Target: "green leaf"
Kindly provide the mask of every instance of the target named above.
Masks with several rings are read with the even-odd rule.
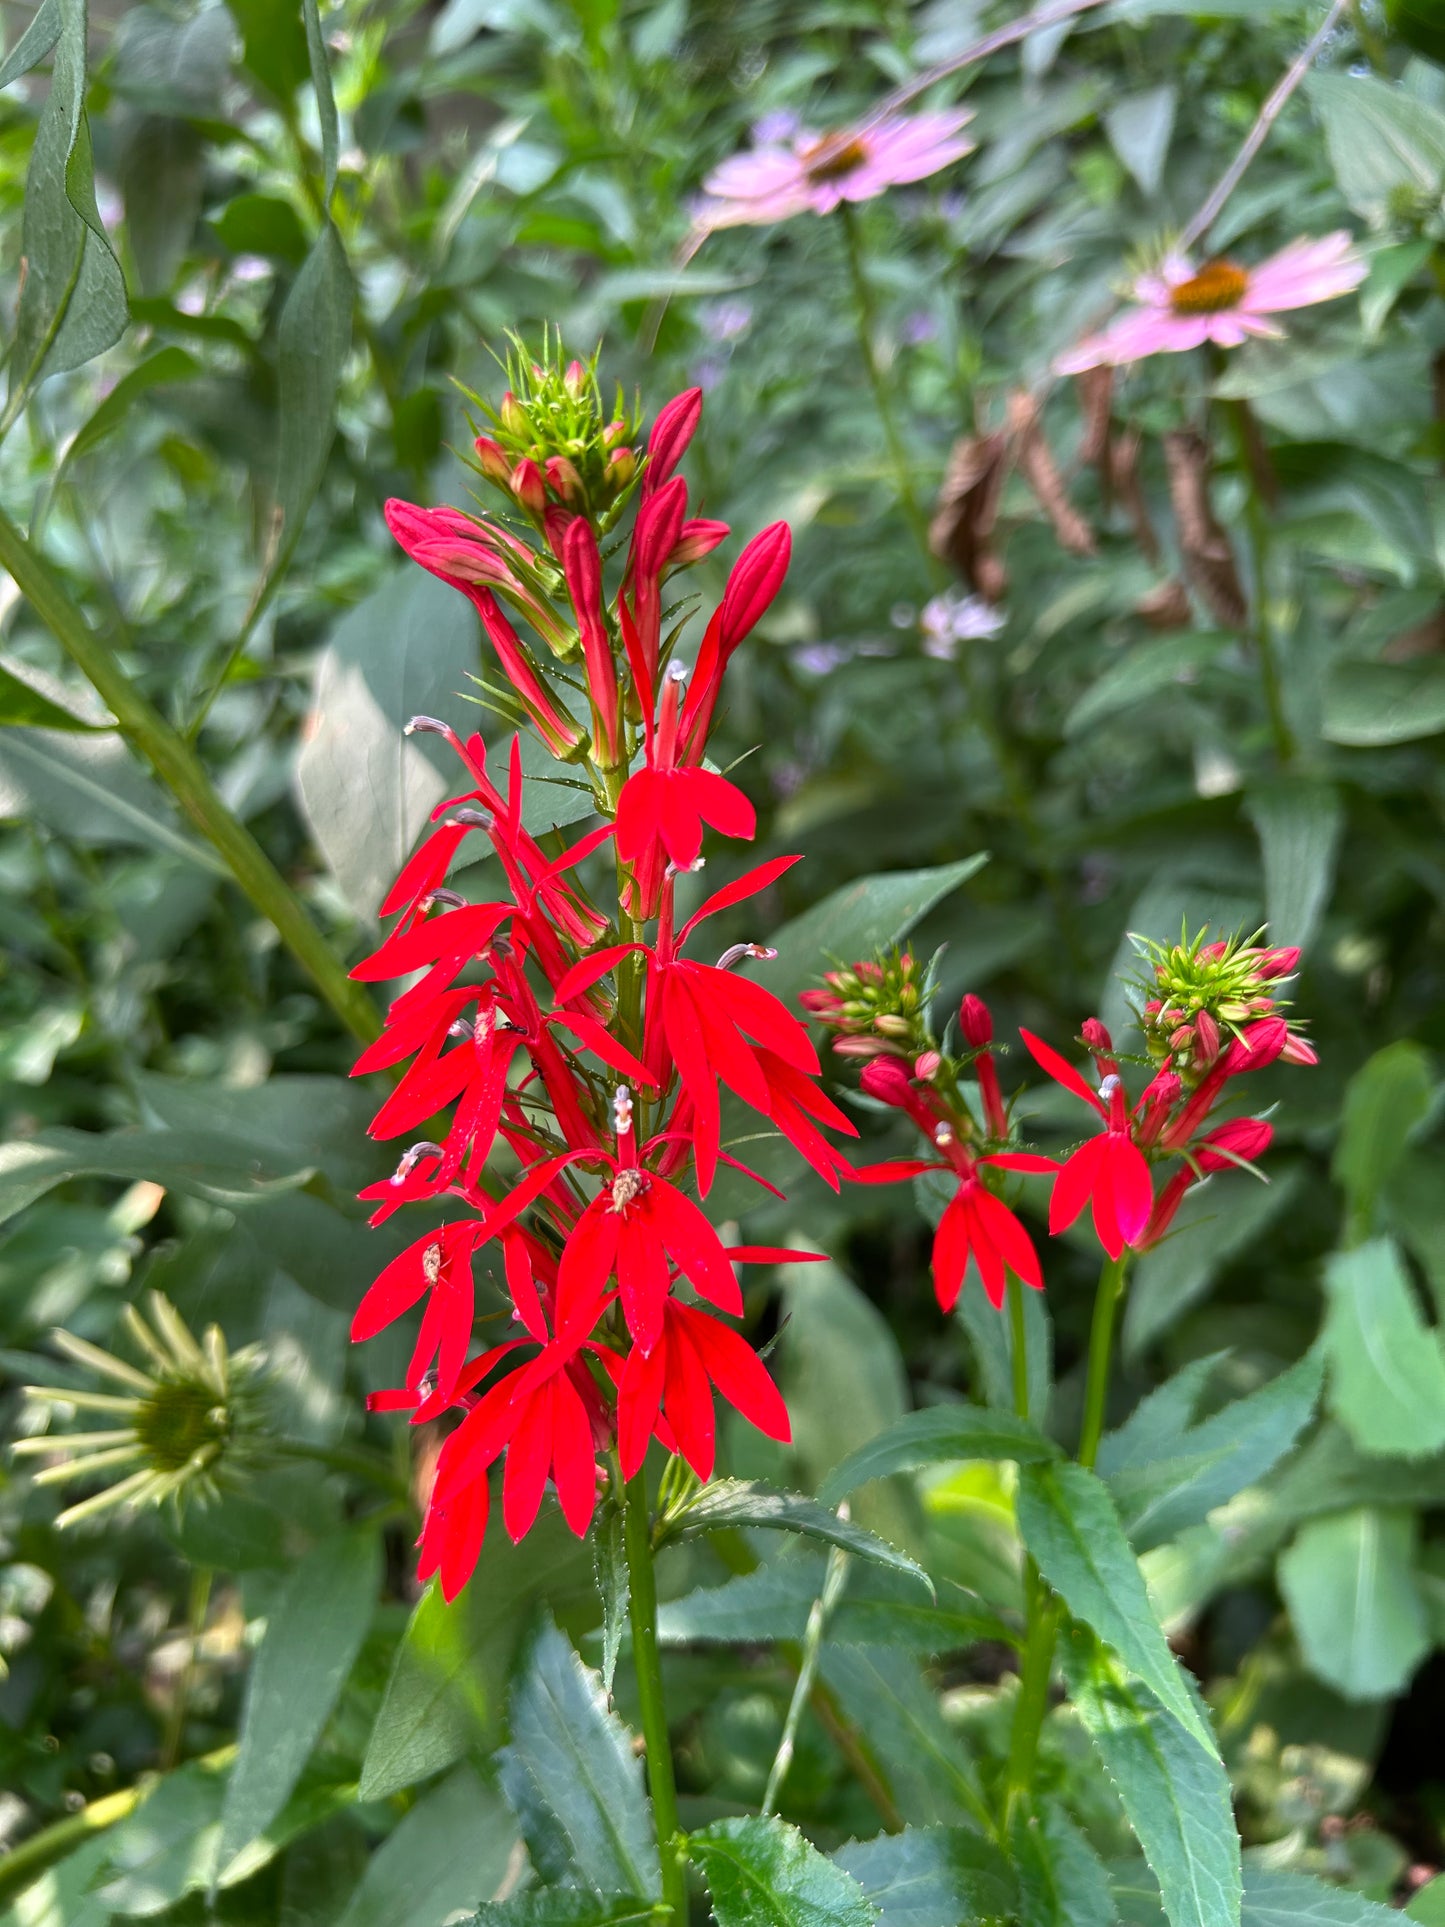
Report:
[[[285,1805],[349,1675],[372,1618],[380,1576],[379,1545],[375,1532],[362,1527],[322,1541],[292,1569],[267,1618],[267,1630],[253,1661],[240,1725],[238,1754],[229,1780],[223,1810],[219,1864],[224,1865],[267,1828]]]
[[[1167,1395],[1168,1385],[1144,1401],[1124,1427],[1104,1439],[1097,1468],[1108,1484],[1130,1541],[1139,1553],[1166,1542],[1263,1477],[1288,1453],[1314,1414],[1325,1368],[1322,1354],[1317,1349],[1257,1391],[1230,1404],[1200,1424],[1189,1425],[1193,1400],[1178,1425],[1152,1426],[1149,1410]]]
[[[1245,805],[1258,833],[1264,869],[1266,908],[1271,943],[1307,947],[1314,935],[1333,885],[1336,854],[1343,822],[1343,811],[1338,791],[1330,786],[1295,780],[1289,784],[1253,788]]]
[[[1121,709],[1194,677],[1234,643],[1233,637],[1208,631],[1161,638],[1131,645],[1119,660],[1110,662],[1070,711],[1065,722],[1065,735],[1080,736]]]
[[[907,1414],[851,1455],[829,1473],[819,1490],[820,1501],[831,1506],[868,1481],[944,1461],[985,1458],[1013,1460],[1021,1464],[1045,1462],[1061,1457],[1060,1448],[1028,1422],[1006,1412],[967,1405],[953,1404],[930,1407]]]
[[[689,1856],[708,1884],[716,1927],[873,1927],[874,1911],[854,1878],[822,1856],[795,1828],[776,1818],[747,1817],[719,1820],[689,1838]]]
[[[21,726],[68,731],[91,732],[108,729],[109,723],[89,720],[62,706],[0,661],[0,725],[8,727]]]
[[[82,1176],[159,1182],[186,1195],[228,1205],[303,1184],[314,1173],[314,1164],[299,1164],[288,1156],[248,1152],[235,1141],[212,1134],[139,1130],[93,1133],[60,1127],[0,1147],[0,1223],[60,1184]]]
[[[1214,1738],[1153,1615],[1144,1581],[1106,1486],[1081,1465],[1025,1466],[1020,1473],[1017,1503],[1020,1533],[1044,1578],[1076,1618],[1088,1624],[1213,1758]]]
[[[1327,741],[1347,746],[1379,747],[1430,736],[1445,729],[1445,662],[1435,655],[1404,662],[1346,661],[1335,664],[1325,683],[1322,733]]]
[[[1373,1901],[1359,1893],[1292,1871],[1247,1867],[1244,1876],[1244,1900],[1241,1927],[1400,1927],[1400,1911]]]
[[[1384,219],[1399,196],[1437,198],[1445,181],[1445,116],[1402,86],[1372,76],[1316,73],[1309,76],[1305,89],[1322,122],[1328,153],[1341,193],[1355,212],[1375,222]]]
[[[945,1719],[937,1693],[916,1657],[882,1646],[839,1646],[827,1641],[822,1649],[821,1672],[845,1718],[854,1726],[859,1743],[885,1782],[903,1819],[919,1826],[963,1823],[988,1827],[990,1818],[974,1762],[961,1735]]]
[[[1380,1238],[1330,1258],[1325,1275],[1329,1301],[1324,1336],[1330,1364],[1330,1407],[1365,1453],[1422,1457],[1445,1447],[1445,1365],[1437,1333],[1425,1324],[1393,1239]]]
[[[984,865],[988,854],[983,853],[941,867],[869,876],[844,886],[781,927],[768,940],[779,956],[753,973],[790,1006],[832,959],[851,963],[902,941],[923,917]]]
[[[1317,1519],[1305,1524],[1279,1562],[1280,1583],[1306,1663],[1317,1676],[1351,1699],[1380,1699],[1402,1691],[1430,1646],[1425,1609],[1414,1575],[1416,1519],[1409,1511],[1363,1507]]]
[[[89,129],[85,114],[87,23],[86,0],[58,0],[59,19],[49,91],[42,107],[26,179],[21,247],[25,265],[11,346],[9,397],[2,428],[12,423],[31,390],[48,375],[78,367],[117,342],[128,321],[124,281],[97,210]]]
[[[502,1785],[524,1831],[534,1865],[553,1882],[579,1877],[597,1895],[627,1893],[656,1894],[660,1886],[660,1870],[639,1757],[633,1752],[630,1733],[608,1709],[599,1676],[585,1667],[563,1634],[546,1618],[532,1643],[510,1698],[511,1743],[499,1756]]]
[[[126,373],[104,397],[65,448],[50,480],[51,496],[73,464],[82,458],[120,426],[137,398],[159,387],[191,379],[200,372],[200,365],[193,356],[178,346],[170,345],[160,349]]]
[[[1362,1228],[1371,1225],[1379,1198],[1405,1155],[1413,1131],[1429,1114],[1434,1088],[1430,1056],[1419,1044],[1403,1038],[1375,1053],[1351,1079],[1346,1091],[1341,1128],[1332,1163],[1332,1174],[1345,1190],[1354,1219]]]
[[[294,0],[227,0],[227,7],[243,34],[243,65],[277,100],[288,101],[309,73],[308,46],[301,15]]]
[[[334,434],[336,403],[343,365],[350,345],[354,291],[344,248],[329,220],[322,228],[290,290],[281,313],[277,335],[279,446],[276,500],[281,526],[275,573],[279,573],[299,537],[306,513],[319,487]]]
[[[422,1798],[404,1817],[372,1857],[336,1927],[442,1927],[451,1915],[490,1899],[508,1876],[516,1839],[516,1828],[502,1798],[463,1767]]]
[[[485,1904],[468,1920],[467,1927],[624,1927],[625,1923],[655,1922],[658,1916],[652,1902],[634,1897],[601,1898],[574,1888],[552,1888],[527,1892],[506,1900]]]
[[[1015,1811],[1009,1831],[1009,1853],[1019,1882],[1019,1927],[1113,1927],[1115,1912],[1106,1871],[1083,1835],[1056,1801],[1045,1801],[1036,1812],[1020,1807]]]
[[[1445,1920],[1445,1876],[1438,1875],[1418,1890],[1404,1910],[1406,1918],[1420,1923],[1422,1927],[1441,1927]],[[1391,1927],[1391,1923],[1376,1917],[1394,1910],[1376,1908],[1368,1918],[1360,1916],[1360,1927]],[[52,1923],[46,1921],[42,1927],[52,1927]],[[8,1918],[3,1927],[12,1927]],[[1353,1921],[1345,1923],[1345,1927],[1353,1927]],[[63,1923],[54,1923],[54,1927],[63,1927]],[[1399,1927],[1397,1919],[1393,1927]],[[1358,1898],[1350,1894],[1349,1899]]]
[[[810,1555],[787,1558],[659,1605],[658,1638],[663,1645],[768,1643],[804,1637],[811,1607],[822,1591],[825,1560]],[[834,1645],[889,1645],[924,1653],[952,1651],[983,1639],[1010,1641],[1016,1636],[982,1601],[962,1588],[943,1582],[937,1605],[921,1598],[914,1583],[878,1568],[856,1567],[849,1572],[846,1592],[828,1617],[826,1638]]]
[[[1102,116],[1110,144],[1145,196],[1150,198],[1158,191],[1174,125],[1178,102],[1178,89],[1168,83],[1120,99]]]
[[[683,1508],[668,1515],[659,1525],[659,1544],[725,1528],[763,1528],[795,1533],[832,1544],[863,1559],[913,1577],[933,1592],[927,1573],[909,1555],[803,1494],[779,1491],[759,1481],[715,1480],[697,1493]]]
[[[160,850],[217,876],[228,873],[209,845],[200,843],[176,827],[177,814],[164,790],[146,773],[117,732],[106,730],[77,735],[50,729],[15,728],[0,734],[0,816],[30,819],[57,833],[88,844],[134,846]]]
[[[941,1827],[914,1828],[846,1845],[832,1856],[834,1863],[854,1878],[877,1911],[878,1927],[938,1927],[939,1922],[1005,1918],[1013,1913],[1017,1894],[1007,1861],[991,1841],[968,1829]]]
[[[630,1593],[630,1582],[625,1553],[623,1516],[620,1507],[610,1495],[603,1502],[592,1533],[594,1571],[603,1615],[601,1675],[604,1693],[611,1697],[616,1665],[626,1628]]]
[[[318,0],[302,0],[309,68],[321,128],[324,193],[328,204],[336,183],[339,148],[338,116],[331,80],[328,53],[321,29]]]
[[[988,1301],[977,1281],[976,1267],[971,1269],[954,1315],[966,1334],[978,1374],[978,1386],[991,1410],[1013,1413],[1013,1336],[1011,1320],[1001,1316]],[[1038,1427],[1046,1423],[1052,1388],[1053,1327],[1044,1293],[1026,1290],[1022,1294],[1024,1317],[1024,1344],[1027,1369],[1029,1417]],[[915,1195],[929,1191],[931,1205],[937,1200],[938,1190],[931,1185],[932,1173],[916,1180]]]
[[[1289,1169],[1263,1184],[1247,1173],[1221,1172],[1190,1188],[1165,1241],[1137,1261],[1122,1322],[1125,1358],[1136,1359],[1191,1306],[1206,1294],[1217,1277],[1238,1254],[1254,1249],[1264,1228],[1293,1200],[1299,1185],[1299,1170]]]
[[[113,1917],[110,1910],[96,1896],[92,1889],[107,1863],[111,1844],[108,1834],[93,1838],[24,1885],[15,1904],[0,1914],[0,1927],[108,1927]]]
[[[162,1124],[183,1143],[189,1134],[213,1134],[231,1139],[239,1149],[238,1164],[243,1168],[248,1154],[285,1163],[289,1168],[323,1170],[346,1197],[377,1176],[378,1157],[364,1139],[376,1097],[357,1083],[343,1077],[302,1073],[275,1073],[262,1084],[242,1087],[139,1071],[133,1081],[146,1121]]]
[[[496,1745],[509,1666],[530,1604],[543,1596],[558,1610],[563,1601],[591,1596],[590,1562],[585,1551],[550,1507],[519,1547],[498,1536],[487,1545],[484,1583],[471,1585],[449,1606],[433,1585],[418,1603],[399,1647],[363,1763],[360,1792],[364,1800],[379,1799],[414,1784],[456,1761],[472,1745]]]
[[[58,41],[63,25],[63,0],[41,0],[21,36],[0,65],[0,91],[9,86],[49,56]]]
[[[1062,1655],[1074,1709],[1095,1746],[1160,1887],[1164,1908],[1172,1927],[1238,1927],[1241,1908],[1240,1859],[1228,1778],[1215,1753],[1199,1747],[1146,1689],[1130,1681],[1112,1657],[1087,1632],[1076,1628],[1063,1640]]]

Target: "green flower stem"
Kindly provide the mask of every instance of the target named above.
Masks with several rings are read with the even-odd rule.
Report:
[[[259,845],[219,797],[195,752],[135,687],[102,640],[94,633],[47,560],[0,510],[0,563],[115,716],[122,734],[174,796],[186,816],[210,844],[253,907],[267,919],[343,1025],[361,1041],[371,1041],[380,1026],[371,999],[359,984],[353,983],[301,902]]]
[[[661,1867],[663,1904],[671,1909],[674,1927],[684,1927],[687,1920],[687,1892],[672,1754],[665,1706],[656,1624],[656,1586],[645,1474],[640,1473],[622,1486],[624,1545],[629,1581],[629,1619],[653,1813]]]
[[[858,220],[852,206],[846,200],[838,205],[853,295],[860,349],[896,478],[901,507],[917,539],[932,574],[941,576],[941,568],[929,545],[928,523],[916,496],[909,458],[875,348],[875,309],[863,262]]]
[[[1116,1312],[1124,1290],[1128,1257],[1126,1252],[1116,1260],[1106,1260],[1102,1269],[1096,1295],[1091,1329],[1083,1422],[1077,1456],[1080,1465],[1093,1469],[1104,1426]]]
[[[213,1573],[208,1567],[197,1567],[191,1571],[186,1658],[167,1721],[161,1753],[162,1770],[168,1772],[174,1769],[180,1758],[191,1697],[198,1671],[199,1650],[211,1596]]]
[[[1014,1715],[1004,1787],[1001,1831],[1006,1835],[1017,1802],[1031,1791],[1040,1733],[1047,1710],[1053,1658],[1058,1628],[1058,1606],[1031,1557],[1025,1561],[1026,1637],[1020,1664],[1020,1687]],[[1027,1342],[1022,1283],[1010,1272],[1007,1285],[1015,1411],[1026,1421],[1030,1415]]]
[[[1251,566],[1251,629],[1261,688],[1277,758],[1282,767],[1291,764],[1297,753],[1297,745],[1285,711],[1275,640],[1269,617],[1268,590],[1270,547],[1270,517],[1261,482],[1257,446],[1252,444],[1252,431],[1247,402],[1237,401],[1229,404],[1236,432],[1238,457],[1247,486],[1245,521],[1249,539]]]

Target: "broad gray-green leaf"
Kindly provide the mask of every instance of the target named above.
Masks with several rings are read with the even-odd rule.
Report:
[[[1346,1091],[1341,1127],[1332,1164],[1333,1175],[1345,1189],[1355,1221],[1363,1228],[1370,1226],[1378,1200],[1408,1148],[1412,1132],[1427,1117],[1435,1085],[1428,1053],[1412,1040],[1400,1039],[1375,1053],[1351,1079]]]
[[[966,1828],[940,1827],[913,1828],[846,1845],[832,1856],[834,1863],[853,1877],[877,1911],[878,1927],[937,1927],[940,1922],[988,1920],[1010,1916],[1015,1907],[1015,1885],[1007,1862],[990,1840]]]
[[[1238,1927],[1241,1908],[1240,1854],[1227,1775],[1214,1752],[1200,1748],[1146,1689],[1129,1680],[1114,1659],[1085,1630],[1075,1629],[1064,1639],[1061,1650],[1073,1705],[1096,1748],[1160,1886],[1164,1908],[1172,1927]]]
[[[41,0],[18,40],[0,64],[0,90],[4,89],[48,57],[60,36],[63,20],[62,0]]]
[[[110,1835],[95,1836],[24,1886],[15,1902],[0,1915],[0,1927],[108,1927],[114,1916],[93,1890],[109,1859]]]
[[[1437,198],[1445,181],[1445,117],[1415,94],[1392,82],[1364,74],[1314,73],[1306,83],[1307,92],[1323,124],[1327,149],[1342,194],[1355,212],[1375,221],[1382,220],[1399,195]]]
[[[339,148],[339,131],[337,110],[331,81],[328,52],[321,30],[318,0],[302,0],[310,71],[322,137],[323,185],[328,201],[336,182]]]
[[[180,857],[215,875],[227,875],[224,865],[207,844],[197,842],[177,826],[177,815],[163,789],[147,775],[117,732],[108,730],[78,735],[55,729],[14,728],[0,733],[0,817],[24,817],[56,832],[92,844],[147,847]]]
[[[140,1071],[133,1080],[146,1120],[164,1125],[182,1144],[190,1133],[211,1133],[234,1140],[240,1150],[299,1169],[304,1166],[325,1171],[344,1196],[377,1177],[379,1158],[364,1138],[375,1098],[356,1082],[338,1076],[280,1072],[259,1085],[237,1086]]]
[[[1167,1239],[1137,1262],[1124,1313],[1123,1345],[1126,1358],[1135,1359],[1207,1292],[1224,1267],[1239,1254],[1252,1248],[1267,1225],[1288,1205],[1298,1189],[1299,1170],[1285,1170],[1264,1183],[1242,1172],[1220,1172],[1189,1189]]]
[[[652,1923],[658,1919],[654,1903],[634,1897],[600,1898],[576,1888],[549,1888],[525,1893],[500,1901],[485,1904],[468,1920],[467,1927],[622,1927],[628,1923]]]
[[[780,1491],[759,1481],[716,1480],[701,1490],[684,1508],[668,1517],[662,1535],[665,1541],[690,1537],[722,1528],[763,1528],[790,1532],[829,1543],[866,1560],[914,1577],[932,1592],[927,1573],[906,1553],[805,1495]]]
[[[1295,780],[1288,785],[1263,786],[1250,791],[1246,806],[1259,838],[1264,869],[1266,909],[1271,943],[1308,947],[1331,892],[1343,814],[1339,792],[1330,786]]]
[[[779,956],[758,974],[773,992],[790,1005],[833,959],[851,963],[902,941],[923,917],[985,864],[988,855],[980,854],[936,868],[873,875],[844,886],[774,932],[768,940]]]
[[[1036,1812],[1022,1806],[1015,1811],[1009,1833],[1009,1852],[1019,1881],[1019,1927],[1113,1927],[1115,1912],[1107,1874],[1087,1840],[1056,1801],[1044,1801]]]
[[[1429,1647],[1426,1612],[1414,1575],[1416,1520],[1409,1511],[1364,1507],[1316,1519],[1304,1525],[1279,1562],[1279,1579],[1305,1661],[1316,1675],[1350,1699],[1380,1699],[1402,1691]]]
[[[592,1579],[587,1552],[565,1528],[556,1511],[548,1507],[519,1547],[498,1533],[487,1542],[485,1584],[470,1586],[449,1606],[436,1585],[430,1588],[416,1607],[400,1644],[360,1774],[362,1799],[379,1799],[424,1779],[458,1759],[472,1745],[496,1745],[508,1672],[529,1603],[542,1596],[559,1609],[564,1601],[591,1597]]]
[[[1014,1460],[1021,1464],[1043,1462],[1061,1457],[1060,1448],[1028,1422],[1006,1412],[961,1404],[937,1405],[907,1414],[833,1468],[819,1489],[820,1501],[833,1506],[866,1482],[944,1461],[985,1458]]]
[[[88,720],[64,707],[0,662],[0,725],[8,728],[19,726],[51,730],[90,732],[105,729],[106,723]]]
[[[827,1639],[834,1645],[892,1645],[918,1653],[946,1652],[985,1639],[1011,1641],[1016,1635],[975,1595],[943,1581],[936,1604],[927,1600],[912,1581],[879,1568],[857,1566],[850,1570],[846,1590],[827,1618]],[[663,1645],[767,1643],[804,1637],[811,1608],[822,1590],[826,1562],[819,1556],[793,1556],[659,1605],[658,1636]]]
[[[982,1290],[976,1267],[972,1263],[954,1317],[967,1336],[978,1374],[976,1385],[991,1410],[1013,1413],[1013,1321],[999,1315]],[[1052,1322],[1044,1293],[1026,1289],[1022,1293],[1030,1420],[1038,1427],[1046,1423],[1052,1389],[1053,1357]],[[924,1191],[935,1174],[927,1174],[916,1181],[916,1194]]]
[[[1087,1624],[1151,1690],[1201,1747],[1214,1757],[1214,1738],[1153,1615],[1144,1581],[1106,1486],[1081,1465],[1026,1465],[1020,1474],[1017,1503],[1020,1532],[1041,1573],[1075,1618]]]
[[[1379,1238],[1331,1257],[1325,1271],[1329,1302],[1324,1335],[1330,1366],[1330,1407],[1360,1447],[1368,1453],[1421,1457],[1445,1447],[1445,1364],[1437,1332],[1425,1324],[1393,1239]]]
[[[1168,83],[1119,100],[1103,114],[1105,128],[1115,153],[1148,198],[1154,196],[1159,186],[1174,124],[1178,100],[1177,87]]]
[[[688,1854],[707,1882],[717,1927],[873,1927],[875,1912],[855,1879],[818,1852],[797,1829],[775,1817],[725,1818],[690,1836]]]
[[[1153,1399],[1145,1400],[1128,1424],[1102,1441],[1098,1462],[1135,1550],[1141,1553],[1169,1540],[1242,1490],[1263,1478],[1294,1444],[1315,1413],[1325,1366],[1317,1349],[1256,1392],[1230,1404],[1198,1425],[1184,1424],[1163,1434],[1148,1425],[1147,1414]]]
[[[282,520],[278,555],[283,558],[292,550],[321,480],[334,432],[336,402],[343,364],[350,344],[354,290],[344,249],[332,223],[325,222],[289,292],[277,328],[279,447],[276,503]]]
[[[585,1667],[563,1634],[547,1618],[532,1643],[510,1700],[511,1743],[500,1756],[502,1783],[527,1839],[534,1865],[554,1881],[577,1876],[596,1894],[657,1893],[661,1879],[640,1760],[634,1753],[627,1730],[608,1708],[598,1675]]]
[[[159,1182],[182,1193],[220,1203],[242,1202],[305,1183],[316,1168],[283,1153],[272,1155],[211,1133],[138,1130],[94,1133],[60,1127],[0,1147],[0,1223],[59,1184],[83,1176]]]
[[[44,376],[78,367],[118,341],[128,321],[124,281],[97,210],[89,129],[85,114],[87,26],[86,0],[58,0],[60,26],[54,45],[50,87],[40,114],[26,179],[21,247],[25,265],[11,346],[9,395],[4,426],[13,421],[27,395]]]
[[[453,1915],[493,1897],[507,1875],[516,1840],[515,1826],[502,1798],[465,1766],[430,1791],[408,1812],[376,1852],[335,1927],[441,1927]]]
[[[1257,1867],[1245,1867],[1242,1927],[1400,1927],[1401,1916],[1398,1910],[1368,1899],[1363,1894],[1295,1872]]]
[[[901,1815],[911,1825],[991,1824],[975,1765],[962,1737],[945,1720],[937,1693],[916,1657],[886,1646],[837,1646],[829,1641],[823,1646],[821,1673],[843,1714],[856,1729],[860,1741],[888,1788]]]
[[[1116,662],[1111,660],[1069,712],[1064,727],[1068,736],[1079,736],[1116,712],[1183,681],[1194,680],[1200,671],[1234,644],[1234,638],[1221,634],[1202,632],[1160,638],[1131,645]]]
[[[239,1750],[225,1793],[219,1863],[224,1866],[268,1826],[285,1805],[347,1679],[371,1620],[379,1582],[379,1544],[374,1531],[356,1529],[320,1543],[292,1569],[268,1616],[266,1633],[252,1663],[239,1734]]]
[[[1445,661],[1436,655],[1405,662],[1347,661],[1336,664],[1325,682],[1322,734],[1327,741],[1347,746],[1380,747],[1430,736],[1445,730]]]

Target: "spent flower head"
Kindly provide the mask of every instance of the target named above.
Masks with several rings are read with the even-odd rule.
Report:
[[[102,1489],[63,1510],[55,1522],[62,1528],[116,1506],[142,1507],[216,1497],[223,1473],[257,1451],[264,1438],[265,1357],[257,1346],[231,1353],[218,1326],[212,1324],[198,1342],[170,1302],[159,1292],[149,1293],[150,1324],[130,1305],[122,1319],[147,1368],[143,1370],[64,1330],[53,1333],[56,1348],[75,1363],[124,1388],[123,1393],[35,1386],[25,1388],[28,1398],[51,1411],[93,1413],[105,1429],[81,1432],[44,1432],[17,1441],[11,1449],[18,1456],[42,1456],[48,1461],[34,1476],[37,1485],[58,1485],[100,1477]]]
[[[1191,938],[1185,925],[1176,944],[1135,936],[1131,939],[1148,970],[1132,984],[1142,995],[1138,1018],[1152,1061],[1177,1073],[1190,1089],[1212,1068],[1229,1042],[1240,1035],[1242,1027],[1265,1018],[1281,1018],[1290,1001],[1279,994],[1280,985],[1296,970],[1300,954],[1298,948],[1262,946],[1258,936],[1208,940],[1207,925]],[[1293,1061],[1313,1062],[1313,1053],[1287,1018],[1290,1040],[1283,1053]]]

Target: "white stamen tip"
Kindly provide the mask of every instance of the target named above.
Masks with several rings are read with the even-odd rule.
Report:
[[[685,681],[690,672],[687,665],[673,659],[668,665],[665,674],[668,681],[679,684]]]
[[[1107,1102],[1111,1100],[1114,1095],[1122,1089],[1122,1082],[1119,1076],[1111,1073],[1102,1080],[1099,1087],[1100,1098]]]
[[[940,1146],[946,1146],[954,1142],[954,1133],[951,1127],[945,1122],[940,1122],[936,1127],[934,1133],[934,1142]]]

